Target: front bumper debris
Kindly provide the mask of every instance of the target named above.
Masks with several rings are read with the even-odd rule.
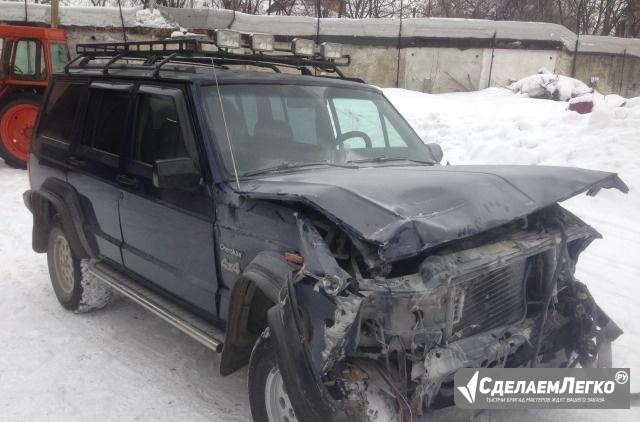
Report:
[[[570,214],[562,212],[563,225],[540,230],[517,230],[491,241],[430,256],[423,261],[417,273],[396,277],[372,279],[356,278],[349,281],[350,288],[336,293],[323,290],[322,277],[311,276],[304,268],[290,278],[278,304],[269,311],[269,324],[278,352],[278,361],[297,415],[304,420],[346,420],[367,421],[372,412],[398,420],[425,415],[453,404],[453,377],[458,369],[467,367],[582,366],[609,366],[607,348],[623,332],[597,305],[585,286],[573,277],[578,255],[600,234]],[[549,317],[542,318],[546,298],[550,298]],[[336,268],[330,260],[322,268]]]

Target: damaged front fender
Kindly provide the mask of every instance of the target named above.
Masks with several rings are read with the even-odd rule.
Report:
[[[298,419],[311,422],[319,422],[344,421],[349,420],[352,413],[349,402],[333,400],[324,384],[309,344],[309,321],[302,317],[299,299],[305,292],[304,285],[295,285],[290,278],[284,292],[282,300],[268,311],[268,318],[270,333],[275,346],[278,364],[289,396]],[[324,311],[331,306],[326,303],[322,303],[321,294],[316,291],[316,297],[321,303],[317,305],[314,301],[304,302],[304,306],[320,307]]]

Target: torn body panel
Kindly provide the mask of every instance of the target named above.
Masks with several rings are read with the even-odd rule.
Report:
[[[302,203],[320,212],[358,239],[377,245],[378,259],[391,262],[421,253],[427,249],[449,241],[471,236],[526,216],[550,205],[584,192],[595,194],[600,188],[616,188],[626,193],[628,189],[615,173],[563,167],[522,166],[406,166],[402,167],[368,167],[356,169],[317,169],[311,172],[280,174],[258,179],[253,179],[243,183],[243,194],[255,198]]]
[[[313,374],[313,391],[319,391],[332,414],[353,420],[374,420],[373,415],[394,415],[395,420],[409,420],[408,415],[415,416],[453,404],[453,376],[458,369],[466,367],[519,367],[533,365],[556,367],[599,364],[600,350],[623,333],[594,302],[586,287],[572,276],[578,256],[600,234],[557,204],[529,216],[525,225],[515,223],[427,253],[415,272],[392,277],[364,277],[351,267],[349,284],[337,292],[325,291],[319,277],[302,270],[293,274],[283,301],[270,311],[270,322],[279,321],[280,327],[275,337],[283,348],[296,338],[307,371]],[[325,246],[305,250],[305,263],[313,253],[320,254],[325,268],[334,268],[337,263]],[[318,243],[318,238],[301,231],[301,236]],[[291,364],[283,360],[286,373]]]

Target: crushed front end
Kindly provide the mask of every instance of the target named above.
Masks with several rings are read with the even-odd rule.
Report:
[[[377,259],[371,249],[354,239],[338,241],[319,225],[300,219],[299,226],[304,263],[299,271],[292,275],[278,305],[269,311],[269,324],[279,352],[278,358],[289,393],[297,404],[296,413],[301,420],[410,420],[453,405],[453,378],[457,369],[471,367],[535,367],[610,366],[610,343],[623,333],[594,301],[586,286],[574,277],[576,263],[580,254],[599,234],[592,228],[559,206],[553,205],[526,217],[477,235],[440,245],[418,256],[390,264]]]

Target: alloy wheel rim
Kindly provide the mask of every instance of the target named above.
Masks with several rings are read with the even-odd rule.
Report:
[[[299,422],[296,417],[289,397],[284,388],[284,384],[282,376],[278,368],[274,366],[266,377],[265,399],[267,415],[269,422]]]
[[[73,259],[69,244],[64,236],[59,236],[55,239],[54,246],[54,264],[58,283],[62,291],[67,295],[71,295],[74,287],[74,274]]]
[[[31,139],[37,116],[38,108],[32,104],[18,104],[8,109],[3,115],[0,121],[0,139],[8,152],[18,160],[27,161],[31,143]]]

